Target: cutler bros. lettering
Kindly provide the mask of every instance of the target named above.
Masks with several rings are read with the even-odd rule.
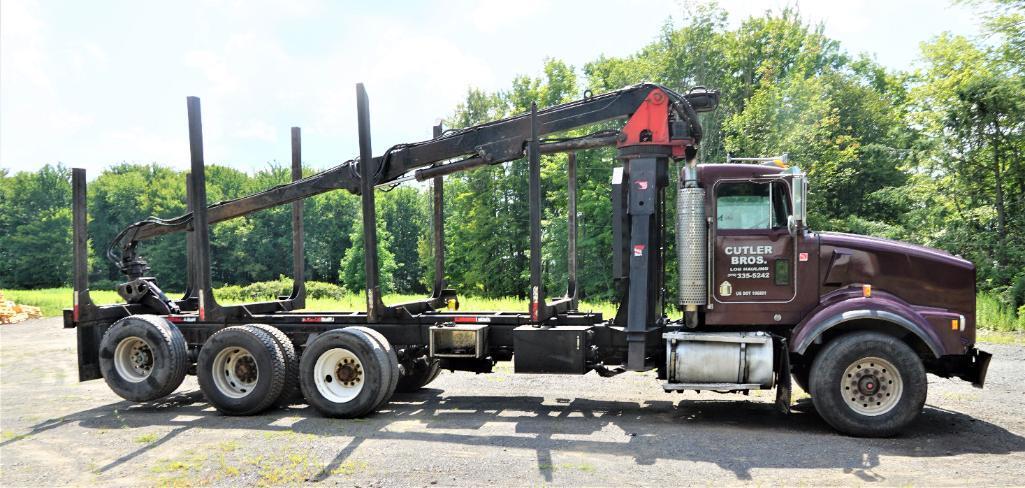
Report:
[[[766,264],[767,262],[764,256],[774,253],[772,246],[728,246],[724,248],[724,253],[730,257],[730,265],[751,265]]]

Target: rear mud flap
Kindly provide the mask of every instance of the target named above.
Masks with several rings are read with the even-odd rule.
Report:
[[[103,335],[109,325],[105,327],[98,326],[94,323],[84,324],[79,323],[77,327],[77,338],[79,381],[86,381],[103,378],[99,366],[99,345]]]
[[[790,371],[789,350],[786,338],[779,338],[779,353],[780,363],[777,368],[776,405],[782,413],[789,414],[790,410],[792,391],[792,382]]]

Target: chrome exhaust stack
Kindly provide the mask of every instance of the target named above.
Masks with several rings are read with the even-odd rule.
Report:
[[[699,187],[697,183],[696,161],[692,160],[681,170],[677,198],[676,227],[676,243],[679,283],[678,289],[679,303],[683,308],[685,325],[689,328],[698,327],[698,308],[707,304],[707,227],[705,211],[705,189]]]

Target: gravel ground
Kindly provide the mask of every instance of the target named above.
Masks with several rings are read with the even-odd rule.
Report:
[[[628,373],[613,378],[513,375],[506,365],[495,374],[445,373],[420,393],[395,396],[382,412],[362,420],[327,420],[306,407],[277,410],[247,418],[220,416],[205,402],[193,376],[173,396],[160,402],[137,404],[119,400],[102,381],[77,383],[74,331],[62,330],[60,319],[42,319],[0,328],[0,486],[105,485],[214,485],[315,483],[364,486],[494,485],[623,485],[756,483],[762,485],[1022,485],[1025,481],[1025,346],[984,345],[994,356],[986,389],[978,390],[963,382],[931,377],[927,407],[917,422],[901,437],[890,439],[857,439],[836,435],[811,409],[807,399],[800,400],[790,416],[776,412],[770,392],[748,396],[703,393],[663,394],[653,375]]]

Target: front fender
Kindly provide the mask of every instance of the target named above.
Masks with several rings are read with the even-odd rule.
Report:
[[[926,319],[909,305],[893,295],[883,292],[878,292],[868,299],[859,294],[829,301],[814,310],[791,331],[791,352],[802,354],[826,331],[843,326],[851,321],[868,319],[890,324],[897,329],[912,333],[920,339],[930,350],[937,359],[945,353],[941,340]]]

